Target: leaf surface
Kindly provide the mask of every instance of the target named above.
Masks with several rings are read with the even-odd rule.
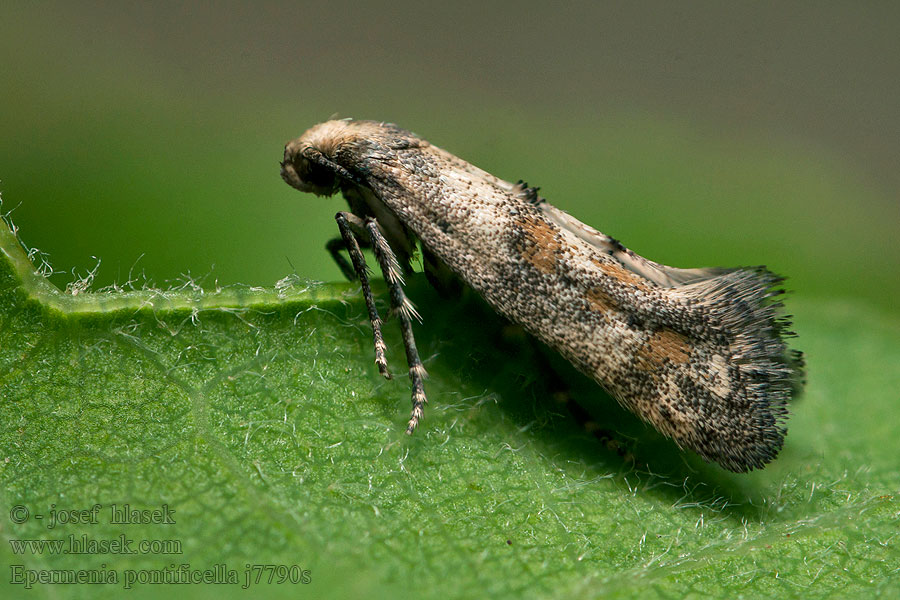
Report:
[[[416,333],[428,372],[426,420],[413,437],[403,435],[410,399],[399,336],[392,320],[386,326],[394,381],[380,380],[372,361],[371,334],[357,287],[285,280],[273,289],[228,288],[210,293],[195,288],[62,294],[37,275],[15,236],[3,226],[0,235],[0,484],[4,597],[23,597],[26,587],[10,580],[43,571],[89,569],[119,577],[115,585],[34,584],[30,598],[119,596],[127,576],[175,577],[179,569],[233,569],[241,583],[216,586],[133,584],[134,594],[242,595],[247,564],[295,565],[309,571],[310,584],[273,584],[266,593],[295,597],[474,597],[513,598],[749,596],[888,597],[900,593],[898,391],[900,384],[900,320],[856,304],[797,297],[788,299],[808,366],[807,392],[793,404],[786,446],[778,460],[759,473],[733,475],[681,451],[619,408],[597,386],[546,357],[473,298],[443,301],[416,277],[408,290],[426,320]],[[24,540],[70,541],[130,539],[133,553],[60,554],[21,545]],[[607,433],[591,436],[553,396],[559,378]],[[175,523],[112,524],[112,509],[169,510]],[[49,523],[52,511],[88,510],[99,503],[97,523]],[[137,549],[146,540],[177,540],[178,555]]]

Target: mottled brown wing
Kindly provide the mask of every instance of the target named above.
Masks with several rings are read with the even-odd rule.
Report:
[[[708,280],[733,270],[725,268],[698,268],[686,269],[667,266],[649,260],[624,247],[619,241],[583,223],[567,213],[544,201],[538,206],[547,218],[562,228],[572,233],[598,250],[611,256],[628,270],[662,287],[673,287]]]

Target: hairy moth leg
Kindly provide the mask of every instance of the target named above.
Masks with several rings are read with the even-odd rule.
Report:
[[[391,375],[387,368],[386,355],[386,348],[381,329],[382,321],[376,309],[368,278],[367,266],[355,234],[353,230],[353,225],[361,234],[366,231],[363,222],[353,214],[341,211],[337,213],[335,217],[345,246],[349,254],[357,276],[360,282],[373,332],[375,355],[375,361],[381,375],[390,380]]]
[[[424,379],[427,374],[418,354],[412,330],[411,317],[422,320],[403,292],[402,286],[403,282],[398,261],[387,240],[381,232],[375,219],[370,217],[365,223],[371,241],[375,256],[380,266],[389,289],[392,309],[397,314],[400,325],[409,368],[409,375],[412,385],[412,402],[413,406],[406,434],[411,434],[415,429],[424,412],[424,405],[427,401],[424,390]]]

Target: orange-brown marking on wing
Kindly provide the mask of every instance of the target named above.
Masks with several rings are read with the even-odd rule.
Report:
[[[559,232],[554,226],[542,219],[533,217],[520,219],[517,223],[524,233],[524,238],[518,248],[524,260],[541,273],[549,274],[555,271],[558,254],[562,254],[563,246],[559,238]]]
[[[692,348],[690,343],[685,336],[670,329],[661,329],[649,337],[638,352],[639,356],[655,366],[662,366],[667,360],[677,364],[683,364],[688,361]]]
[[[615,305],[614,299],[607,294],[604,290],[598,287],[591,287],[585,294],[585,299],[593,312],[597,312],[604,313],[614,309]]]

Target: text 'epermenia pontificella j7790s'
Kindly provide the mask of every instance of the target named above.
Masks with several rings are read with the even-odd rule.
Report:
[[[426,275],[435,283],[456,277],[481,294],[496,311],[522,327],[598,382],[625,407],[679,444],[738,473],[763,466],[775,457],[784,443],[787,406],[801,376],[802,356],[786,347],[788,321],[780,312],[781,278],[762,267],[683,269],[661,265],[637,255],[617,241],[551,205],[526,184],[506,182],[390,123],[335,119],[315,126],[285,147],[281,175],[286,182],[301,191],[328,196],[341,191],[351,210],[335,215],[341,236],[327,245],[347,277],[360,280],[374,334],[375,360],[382,375],[389,377],[380,320],[371,292],[362,248],[371,247],[388,286],[391,306],[400,323],[412,385],[412,414],[406,431],[412,434],[423,414],[425,371],[417,352],[411,323],[418,315],[404,293],[402,276],[413,271],[410,263],[418,242]],[[348,251],[352,265],[342,256]]]

